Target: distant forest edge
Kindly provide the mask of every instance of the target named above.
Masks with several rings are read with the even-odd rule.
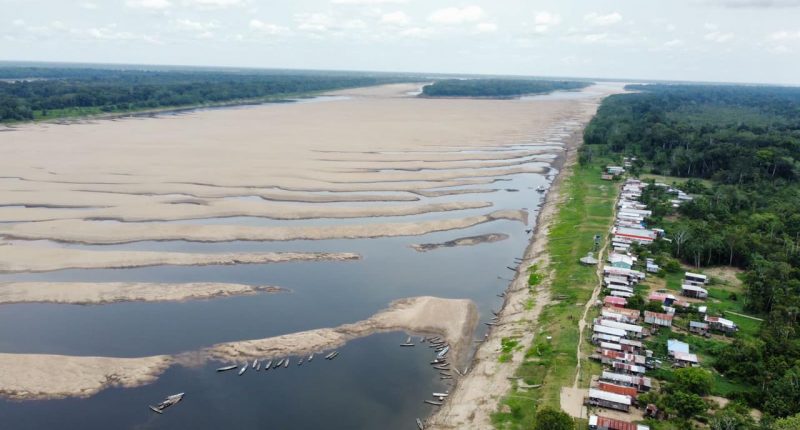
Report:
[[[534,94],[543,94],[558,90],[577,90],[589,86],[592,82],[561,81],[522,79],[448,79],[438,81],[423,87],[422,95],[428,97],[465,97],[488,98],[511,98]]]
[[[155,71],[57,67],[0,67],[0,122],[25,121],[197,106],[229,104],[239,101],[259,102],[274,101],[331,90],[392,83],[420,81],[421,78],[404,75],[334,72],[268,71],[159,70]]]

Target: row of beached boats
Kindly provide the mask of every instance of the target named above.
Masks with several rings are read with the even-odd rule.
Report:
[[[216,369],[217,372],[224,372],[236,369],[239,369],[238,374],[240,376],[244,374],[249,368],[259,372],[263,368],[264,372],[273,369],[277,369],[281,367],[288,368],[291,363],[291,358],[287,357],[279,360],[260,360],[256,359],[251,363],[245,363],[241,366],[237,365],[228,365]],[[306,357],[302,357],[297,361],[297,366],[301,366],[305,363],[311,363],[316,355],[313,353]],[[324,355],[325,360],[333,360],[340,354],[337,350]]]
[[[463,373],[453,366],[451,369],[451,365],[448,361],[447,356],[451,349],[450,345],[445,340],[438,336],[434,337],[421,337],[420,343],[427,343],[430,348],[434,349],[436,356],[430,363],[434,369],[438,371],[440,380],[452,380],[453,376],[451,370],[462,377],[469,370],[465,368]],[[442,406],[449,395],[449,391],[437,392],[432,393],[433,399],[425,399],[424,403],[438,407]],[[416,423],[419,430],[424,430],[424,423],[420,418],[416,418]],[[402,346],[412,346],[410,336]]]

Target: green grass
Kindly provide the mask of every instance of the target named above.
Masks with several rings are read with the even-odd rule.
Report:
[[[542,384],[542,388],[525,392],[512,392],[501,401],[500,411],[494,414],[492,420],[497,429],[529,429],[535,420],[535,412],[538,407],[545,406],[560,407],[560,391],[562,386],[571,386],[575,377],[576,358],[579,334],[578,323],[582,316],[584,307],[598,283],[594,267],[586,267],[579,264],[579,259],[594,248],[594,235],[599,234],[607,241],[619,184],[600,179],[601,170],[608,161],[599,159],[586,166],[576,165],[571,175],[563,181],[561,193],[566,197],[549,231],[548,250],[551,262],[545,271],[551,275],[549,288],[554,301],[544,308],[538,321],[530,327],[537,332],[535,343],[526,351],[525,360],[518,366],[517,375],[527,384]],[[584,372],[591,372],[595,363],[583,362]]]

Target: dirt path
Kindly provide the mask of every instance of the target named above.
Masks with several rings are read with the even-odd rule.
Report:
[[[577,357],[576,372],[572,388],[577,389],[581,374],[582,343],[584,338],[584,330],[587,325],[587,317],[590,310],[594,304],[599,299],[599,295],[602,289],[603,269],[604,256],[606,253],[611,240],[606,240],[603,246],[598,253],[598,261],[596,271],[597,282],[590,299],[585,305],[583,314],[579,324],[579,331],[578,344],[576,353]],[[617,211],[616,199],[612,211],[612,220],[615,219]]]

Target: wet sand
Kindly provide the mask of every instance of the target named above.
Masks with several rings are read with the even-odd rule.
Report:
[[[278,263],[296,261],[340,261],[357,260],[361,256],[351,253],[276,253],[272,252],[262,253],[233,253],[213,254],[143,251],[101,251],[43,247],[5,244],[0,246],[0,273],[27,272],[42,272],[66,269],[121,268],[128,268],[161,265],[214,265]]]
[[[468,300],[446,299],[431,297],[415,297],[396,301],[386,309],[365,320],[332,328],[324,328],[262,339],[248,340],[218,344],[202,350],[170,356],[164,355],[134,358],[92,357],[38,354],[0,354],[0,395],[17,400],[50,399],[72,397],[87,397],[109,387],[135,387],[153,382],[171,365],[200,366],[211,360],[223,362],[236,362],[317,353],[342,346],[348,341],[381,332],[402,330],[409,333],[438,335],[448,340],[453,347],[452,357],[462,361],[477,321],[477,313],[474,303]]]
[[[195,225],[164,223],[112,223],[77,220],[45,221],[41,222],[16,224],[5,228],[0,227],[0,235],[10,238],[31,240],[46,239],[64,242],[95,244],[113,244],[152,240],[178,240],[203,242],[257,241],[321,240],[332,239],[350,239],[422,235],[440,231],[462,229],[489,222],[500,220],[509,220],[527,223],[527,212],[506,210],[473,217],[417,222],[398,223],[293,227],[264,227],[237,225]]]
[[[504,234],[492,233],[494,234],[489,234],[459,238],[449,241],[441,243],[435,243],[415,244],[410,246],[418,252],[424,252],[431,251],[442,248],[447,248],[461,246],[472,246],[484,243],[492,243],[508,239],[508,235]]]
[[[287,290],[272,286],[258,286],[224,283],[149,283],[119,282],[92,283],[87,282],[13,282],[9,283],[0,283],[0,304],[37,303],[48,303],[94,305],[136,301],[151,302],[198,300],[239,295],[251,295],[263,292],[275,293]]]

